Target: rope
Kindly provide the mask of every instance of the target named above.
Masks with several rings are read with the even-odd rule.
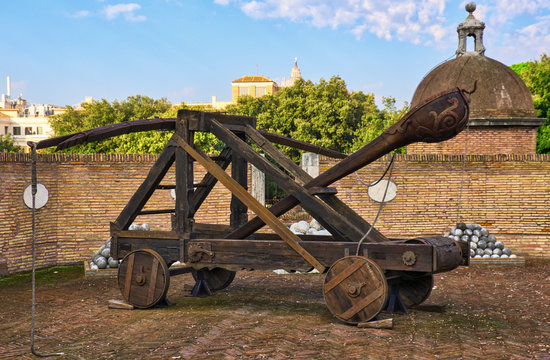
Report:
[[[65,355],[64,352],[44,354],[37,353],[34,348],[35,319],[36,309],[36,298],[35,294],[36,282],[35,276],[36,264],[36,205],[37,182],[36,159],[36,143],[30,143],[31,147],[31,176],[32,210],[32,299],[31,322],[30,349],[32,354],[38,357],[44,357]]]
[[[374,186],[380,182],[385,176],[388,171],[393,164],[395,157],[395,153],[394,153],[390,161],[390,162],[386,168],[386,169],[380,178],[374,182],[370,184],[365,183],[359,176],[356,170],[355,172],[354,172],[356,176],[360,183],[368,187],[370,187]]]
[[[389,168],[389,174],[383,197],[381,202],[376,216],[369,229],[363,236],[359,241],[358,244],[356,251],[356,256],[360,255],[359,254],[360,248],[363,242],[367,237],[370,233],[374,227],[381,213],[384,204],[391,179],[392,176],[395,153],[394,153],[386,171],[382,177],[385,175]],[[381,178],[375,183],[378,183],[383,178]],[[373,186],[372,183],[371,186]]]
[[[465,174],[466,160],[468,145],[469,123],[469,121],[468,121],[466,129],[465,145],[464,150],[461,179],[460,184],[458,196],[457,207],[457,212],[455,224],[459,222],[460,216],[460,211],[461,203]]]

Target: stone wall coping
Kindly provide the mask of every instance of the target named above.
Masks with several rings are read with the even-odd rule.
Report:
[[[159,155],[155,154],[85,154],[63,153],[56,153],[52,154],[38,154],[37,163],[87,163],[100,162],[123,163],[150,163],[156,161]],[[471,154],[466,156],[466,162],[495,162],[518,161],[550,162],[550,154],[507,154],[485,155],[475,155]],[[396,161],[415,161],[438,162],[460,162],[464,161],[464,154],[397,154]],[[0,163],[30,163],[31,159],[30,154],[26,153],[0,153]],[[319,160],[336,162],[341,161],[320,154]],[[389,161],[391,158],[391,154],[386,154],[380,159]]]
[[[475,118],[469,118],[469,126],[475,127],[484,126],[507,126],[505,127],[513,126],[534,127],[538,127],[544,124],[546,120],[545,118],[529,117],[479,117]]]
[[[550,162],[550,154],[506,154],[484,155],[475,155],[471,154],[466,156],[466,162],[512,162],[517,161],[546,162]],[[396,161],[417,161],[430,162],[464,162],[464,154],[396,154]],[[332,162],[336,163],[340,160],[321,155],[320,159],[325,164],[328,162]],[[383,161],[391,161],[391,154],[386,154],[379,159]]]

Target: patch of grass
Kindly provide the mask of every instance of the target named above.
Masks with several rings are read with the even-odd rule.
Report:
[[[36,283],[41,284],[55,282],[62,282],[82,278],[84,275],[84,269],[82,265],[71,265],[67,266],[60,266],[47,268],[36,270]],[[25,272],[21,273],[5,276],[0,276],[0,288],[8,286],[25,285],[30,283],[32,278],[32,272]]]

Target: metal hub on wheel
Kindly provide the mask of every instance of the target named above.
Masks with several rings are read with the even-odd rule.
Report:
[[[119,287],[124,298],[127,302],[139,308],[148,308],[153,306],[164,300],[169,287],[170,277],[168,268],[163,258],[155,251],[148,249],[141,249],[130,252],[126,255],[120,265],[118,272],[118,281]]]

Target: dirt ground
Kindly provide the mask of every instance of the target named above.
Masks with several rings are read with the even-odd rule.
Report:
[[[114,310],[106,308],[109,299],[122,299],[114,279],[84,279],[83,270],[74,266],[41,271],[38,278],[35,347],[39,353],[64,352],[69,359],[378,359],[550,359],[550,262],[538,262],[520,266],[481,266],[463,267],[448,273],[435,275],[435,286],[423,309],[412,310],[409,314],[383,315],[394,319],[394,329],[363,329],[341,323],[325,307],[322,292],[323,275],[280,275],[264,272],[238,272],[234,281],[227,289],[207,298],[187,298],[185,289],[194,282],[189,274],[173,277],[168,295],[174,305],[145,310]],[[31,295],[30,276],[0,278],[0,359],[34,359],[30,352]]]

